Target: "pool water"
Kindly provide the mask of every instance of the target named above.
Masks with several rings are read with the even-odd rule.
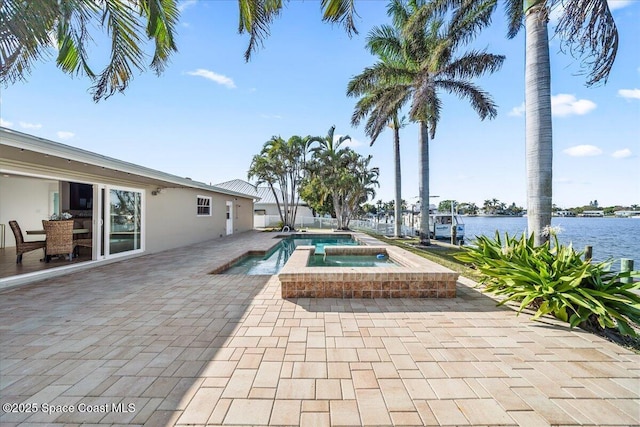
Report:
[[[311,267],[362,267],[387,267],[397,265],[386,256],[380,258],[375,255],[331,255],[329,256],[315,255],[311,257],[310,256],[308,266]]]
[[[304,236],[295,235],[284,239],[265,255],[253,255],[242,258],[227,269],[220,273],[225,274],[264,275],[275,275],[281,270],[286,262],[297,246],[315,246],[315,253],[322,257],[324,254],[324,247],[327,246],[359,245],[360,244],[349,235],[326,235]]]

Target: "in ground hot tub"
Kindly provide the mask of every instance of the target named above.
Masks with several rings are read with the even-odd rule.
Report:
[[[346,256],[356,260],[358,256],[377,257],[381,255],[391,261],[372,266],[314,266],[310,259],[314,254],[314,246],[298,246],[279,274],[283,298],[454,298],[456,294],[456,282],[459,274],[438,264],[394,246],[334,246],[325,248],[325,255],[329,259],[333,256]]]

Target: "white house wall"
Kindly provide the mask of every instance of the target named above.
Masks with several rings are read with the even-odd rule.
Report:
[[[12,176],[8,177],[0,176],[0,224],[5,224],[6,247],[15,247],[15,239],[8,224],[11,219],[19,223],[26,241],[35,240],[25,235],[25,229],[42,229],[42,220],[49,218],[52,213],[49,204],[50,194],[58,189],[58,182],[34,178]]]
[[[39,168],[36,164],[7,165],[4,160],[0,158],[0,168],[11,173],[9,178],[0,175],[0,223],[6,224],[6,246],[15,246],[13,234],[8,226],[8,220],[17,220],[23,231],[27,229],[42,229],[42,219],[47,219],[51,214],[49,205],[50,191],[58,191],[58,180],[138,188],[145,193],[145,252],[155,252],[170,249],[221,237],[226,235],[226,201],[234,201],[234,234],[253,229],[253,199],[229,195],[201,189],[187,188],[164,188],[161,193],[155,196],[150,193],[162,187],[164,183],[158,182],[151,184],[137,182],[135,175],[127,174],[120,179],[115,179],[81,172],[76,176],[73,170],[62,170],[46,169],[46,176],[36,176]],[[197,217],[196,201],[198,195],[212,197],[212,216]]]
[[[160,194],[152,195],[150,189],[146,194],[146,251],[155,252],[226,236],[226,202],[231,200],[234,204],[233,220],[234,234],[253,229],[252,214],[253,208],[251,200],[197,189],[178,189],[166,188]],[[198,216],[196,206],[198,196],[212,197],[212,216]]]

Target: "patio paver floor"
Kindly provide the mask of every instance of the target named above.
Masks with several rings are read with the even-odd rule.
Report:
[[[516,317],[512,309],[500,307],[461,278],[456,299],[281,300],[277,277],[212,275],[206,273],[249,249],[266,249],[274,243],[269,233],[252,232],[161,253],[148,255],[0,292],[0,400],[4,403],[31,403],[32,412],[0,412],[0,425],[288,425],[640,425],[640,356],[588,333],[567,328],[551,320],[532,322],[527,314]]]

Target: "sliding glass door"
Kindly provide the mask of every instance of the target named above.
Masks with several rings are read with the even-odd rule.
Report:
[[[106,251],[105,255],[110,255],[143,250],[143,190],[108,187],[106,193],[105,208],[105,233]]]

